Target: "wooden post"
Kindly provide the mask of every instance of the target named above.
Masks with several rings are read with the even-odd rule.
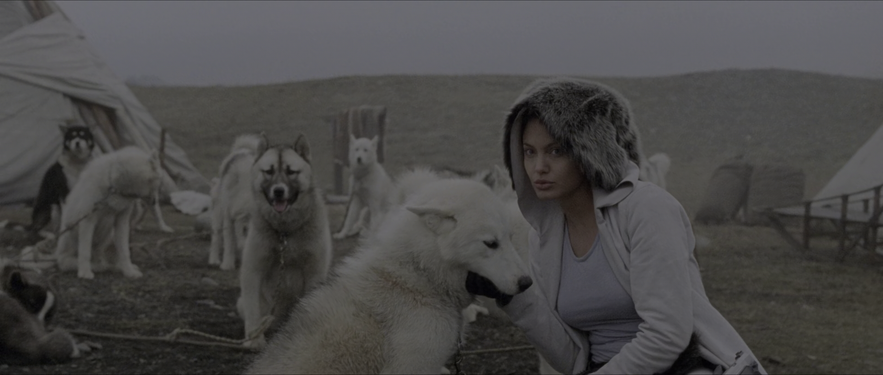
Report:
[[[846,241],[847,233],[847,224],[848,200],[849,196],[844,194],[841,198],[841,206],[840,229],[840,234],[839,249],[842,254],[845,250]]]
[[[161,127],[160,139],[159,148],[159,157],[160,165],[163,170],[167,169],[165,164],[164,163],[164,154],[166,129],[163,127]]]
[[[805,204],[803,226],[803,236],[802,240],[804,249],[809,249],[810,235],[811,211],[811,202],[806,202]]]
[[[879,217],[872,219],[869,236],[870,236],[869,241],[870,246],[869,247],[871,251],[875,251],[877,245],[879,221]],[[880,198],[882,186],[878,186],[874,188],[874,193],[873,202],[874,212],[879,212],[881,205]]]

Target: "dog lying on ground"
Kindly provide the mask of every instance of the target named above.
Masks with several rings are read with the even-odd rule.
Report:
[[[38,272],[7,265],[0,272],[1,287],[0,292],[0,363],[14,365],[26,365],[46,363],[63,363],[80,356],[80,351],[72,336],[63,329],[47,330],[46,326],[51,319],[55,310],[56,296],[49,284]]]
[[[251,189],[251,168],[255,160],[257,149],[261,141],[259,135],[245,134],[236,138],[230,152],[220,165],[218,183],[212,187],[211,242],[209,250],[209,265],[220,265],[221,270],[233,270],[236,266],[236,257],[244,243],[249,216],[254,205]],[[220,256],[223,245],[223,258]]]
[[[111,240],[116,249],[114,264],[125,276],[135,278],[143,276],[141,272],[131,261],[129,242],[132,211],[137,200],[150,199],[154,191],[159,185],[159,160],[156,152],[150,155],[133,145],[98,157],[87,165],[70,194],[62,216],[61,231],[55,251],[59,269],[63,271],[77,270],[78,278],[94,279],[94,272],[108,268],[107,250]]]
[[[350,198],[342,228],[332,237],[339,239],[370,231],[370,226],[376,226],[390,206],[390,200],[389,193],[393,187],[392,180],[377,159],[377,153],[378,137],[357,139],[350,134],[349,165],[351,171],[350,184]]]
[[[462,179],[448,179],[428,184],[409,195],[404,205],[392,209],[373,235],[365,239],[358,250],[333,271],[337,276],[306,296],[296,307],[287,323],[246,373],[437,373],[456,350],[463,319],[461,312],[475,297],[466,290],[465,282],[470,272],[487,278],[503,293],[514,295],[528,288],[532,283],[526,267],[514,250],[511,241],[512,234],[502,202],[482,183]]]
[[[251,171],[252,207],[240,270],[240,296],[237,302],[237,309],[244,321],[245,337],[250,337],[260,325],[265,316],[274,315],[277,323],[281,323],[295,304],[302,296],[325,280],[330,267],[332,255],[331,239],[326,208],[321,192],[313,180],[309,145],[305,137],[301,134],[293,144],[269,146],[266,138],[262,136]],[[260,347],[265,345],[264,334],[245,342],[245,346]]]

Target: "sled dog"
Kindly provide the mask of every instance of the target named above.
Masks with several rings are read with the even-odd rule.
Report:
[[[233,270],[236,266],[236,258],[242,247],[244,242],[249,215],[254,205],[251,190],[251,170],[261,138],[255,134],[245,134],[237,137],[228,156],[220,163],[218,183],[212,188],[211,196],[212,200],[211,223],[211,242],[209,252],[209,265],[220,265],[221,270]],[[221,249],[223,245],[223,257],[221,257]]]
[[[240,296],[237,302],[237,310],[244,321],[246,338],[251,337],[266,316],[273,315],[280,324],[294,305],[304,294],[324,281],[330,268],[332,253],[331,238],[326,209],[321,192],[313,180],[309,146],[305,137],[300,135],[292,145],[281,145],[269,146],[266,137],[262,136],[251,171],[252,210],[249,220],[240,269]],[[244,344],[248,346],[259,347],[264,346],[266,342],[262,333]]]
[[[29,228],[32,238],[39,238],[39,232],[49,224],[53,215],[53,210],[57,210],[56,216],[60,216],[62,205],[84,167],[92,158],[94,147],[93,135],[87,126],[73,125],[58,125],[63,136],[62,151],[56,162],[44,173],[33,207],[31,221]]]
[[[143,276],[138,267],[131,263],[129,243],[131,217],[136,201],[140,199],[149,199],[160,183],[159,160],[156,151],[151,156],[133,145],[94,158],[82,172],[79,179],[72,189],[62,214],[61,231],[55,253],[60,271],[76,270],[79,278],[94,279],[94,271],[102,271],[109,266],[106,251],[112,241],[115,248],[115,265],[125,276],[135,278]]]
[[[671,165],[671,161],[668,155],[664,153],[656,153],[644,161],[640,166],[640,179],[656,184],[666,190],[666,177]]]
[[[473,301],[473,296],[466,290],[465,281],[470,272],[486,277],[503,293],[514,295],[528,288],[532,283],[527,268],[516,253],[511,242],[512,233],[501,201],[485,186],[478,182],[462,179],[447,179],[429,184],[409,196],[404,205],[392,209],[373,235],[364,239],[359,249],[336,268],[334,278],[309,294],[297,305],[288,321],[251,366],[247,373],[438,373],[448,358],[456,352],[463,319],[461,311]]]
[[[55,309],[56,299],[55,294],[47,281],[39,272],[8,265],[1,270],[2,287],[0,291],[0,364],[25,365],[47,363],[61,363],[80,356],[79,350],[72,336],[63,329],[47,330],[46,325],[50,320]]]
[[[378,224],[389,207],[390,201],[389,193],[393,186],[392,180],[383,167],[377,160],[377,153],[378,137],[357,139],[350,133],[349,164],[351,172],[350,183],[350,198],[343,224],[340,230],[334,234],[334,238],[340,239],[360,233],[365,233]]]

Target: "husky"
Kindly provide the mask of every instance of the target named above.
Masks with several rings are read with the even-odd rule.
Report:
[[[298,300],[326,279],[332,260],[331,238],[327,212],[321,192],[313,180],[309,145],[302,133],[292,145],[281,145],[269,146],[266,137],[262,135],[251,171],[252,207],[243,252],[239,276],[241,293],[237,302],[237,309],[244,322],[245,337],[250,339],[244,345],[251,347],[262,347],[266,345],[264,335],[258,330],[267,315],[275,318],[274,328],[278,326]]]
[[[645,162],[641,163],[640,168],[640,179],[656,184],[666,190],[666,177],[671,165],[671,161],[668,155],[664,153],[656,153],[648,158]]]
[[[379,141],[378,137],[357,139],[350,133],[349,164],[351,170],[350,185],[350,198],[342,228],[332,237],[339,239],[370,231],[370,226],[376,226],[390,206],[390,200],[389,193],[393,186],[392,180],[383,167],[377,160],[377,146]]]
[[[59,269],[63,271],[77,270],[78,278],[94,279],[93,264],[97,272],[107,268],[106,250],[112,241],[116,249],[115,265],[127,277],[134,278],[141,277],[142,273],[131,261],[129,243],[131,218],[135,203],[141,199],[149,200],[160,183],[160,168],[158,155],[155,151],[150,155],[135,146],[128,146],[96,158],[87,165],[71,192],[62,215],[61,230],[55,253]],[[97,258],[93,257],[93,249]]]
[[[5,265],[0,272],[2,280],[2,289],[0,289],[0,364],[23,365],[66,362],[80,356],[80,350],[73,338],[68,332],[62,329],[49,330],[46,328],[56,307],[56,299],[54,291],[46,280],[39,272],[10,265]]]
[[[479,182],[462,179],[446,179],[428,184],[409,196],[404,205],[392,209],[373,235],[365,238],[356,251],[335,269],[335,277],[309,294],[296,306],[287,322],[247,371],[252,374],[265,373],[438,373],[446,361],[456,352],[463,319],[461,312],[475,297],[466,290],[465,282],[470,272],[487,278],[503,293],[514,295],[527,289],[532,283],[527,268],[516,253],[511,241],[512,234],[502,203],[489,188]]]
[[[31,237],[35,239],[40,237],[40,233],[52,220],[54,210],[58,217],[65,199],[85,166],[92,158],[95,144],[92,132],[87,126],[75,125],[58,125],[63,137],[62,151],[56,162],[44,174],[36,197],[34,202],[29,230]]]
[[[213,187],[211,193],[212,204],[211,219],[211,242],[209,250],[209,265],[220,265],[221,270],[235,270],[236,257],[243,245],[250,213],[254,205],[251,190],[251,168],[255,160],[255,155],[261,140],[260,135],[246,134],[236,138],[229,154],[220,164],[218,182]],[[223,244],[223,258],[221,258],[221,248]]]

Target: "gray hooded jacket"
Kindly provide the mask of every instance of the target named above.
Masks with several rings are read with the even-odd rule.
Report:
[[[693,251],[695,242],[689,219],[679,202],[664,190],[653,184],[638,180],[639,140],[627,102],[612,89],[597,83],[576,79],[548,79],[534,82],[517,99],[506,119],[503,143],[505,163],[509,169],[522,213],[531,226],[529,245],[530,269],[535,285],[516,297],[504,309],[554,369],[566,373],[578,373],[587,368],[590,349],[586,333],[573,329],[563,322],[556,311],[565,220],[557,201],[539,201],[525,172],[521,147],[524,110],[538,116],[547,127],[552,137],[574,156],[592,183],[596,217],[604,254],[618,280],[634,301],[637,313],[642,319],[637,337],[624,346],[598,373],[637,374],[659,373],[667,369],[686,347],[693,332],[699,335],[701,353],[704,358],[730,372],[738,373],[747,366],[755,366],[754,370],[765,372],[744,341],[724,317],[712,306],[707,298]]]

